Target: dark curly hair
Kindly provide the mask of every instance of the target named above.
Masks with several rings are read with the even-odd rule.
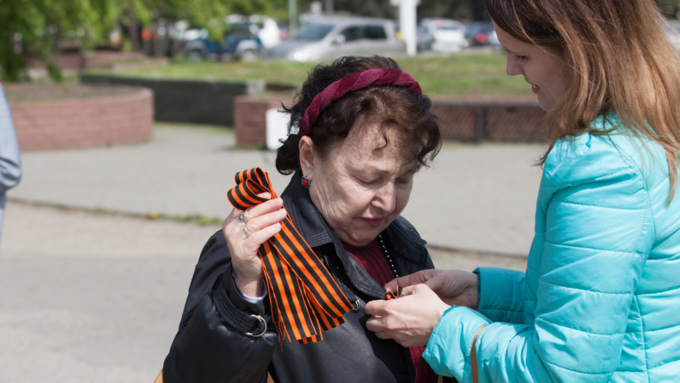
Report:
[[[389,143],[385,129],[396,129],[404,155],[424,166],[428,165],[438,153],[441,147],[441,137],[437,120],[430,110],[431,104],[429,97],[419,95],[403,87],[392,85],[379,85],[352,92],[335,101],[320,114],[309,135],[314,145],[315,151],[325,157],[333,145],[343,141],[353,129],[365,127],[371,124],[377,124],[380,128],[387,147]],[[283,110],[290,115],[289,133],[298,126],[306,110],[315,96],[331,84],[349,74],[370,69],[401,69],[395,61],[387,57],[374,56],[372,57],[343,57],[328,65],[318,65],[312,70],[291,107],[283,106]],[[299,144],[302,134],[290,134],[278,151],[276,162],[277,171],[288,175],[300,167]],[[357,120],[367,123],[356,124]]]

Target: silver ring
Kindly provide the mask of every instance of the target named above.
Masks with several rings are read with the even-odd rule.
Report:
[[[238,222],[246,224],[247,223],[247,219],[245,213],[246,212],[242,212],[238,215],[237,220]]]
[[[252,234],[247,230],[246,225],[244,225],[242,230],[243,230],[244,235],[247,237],[248,237]]]
[[[254,334],[250,332],[246,332],[245,335],[253,337],[260,337],[264,335],[266,333],[267,329],[267,324],[265,320],[260,316],[251,314],[251,317],[255,317],[259,322],[263,324],[263,329],[260,333],[256,334]]]

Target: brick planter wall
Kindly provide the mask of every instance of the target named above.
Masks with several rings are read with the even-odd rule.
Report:
[[[207,124],[225,126],[233,126],[233,106],[235,97],[248,94],[249,90],[249,83],[238,83],[215,81],[187,80],[169,80],[96,75],[80,75],[81,84],[97,84],[139,86],[151,89],[155,95],[154,104],[156,121],[190,123]]]
[[[68,149],[136,143],[151,139],[153,132],[153,94],[150,90],[142,88],[130,88],[130,93],[103,97],[50,101],[20,102],[9,102],[20,146],[22,151]]]
[[[434,101],[432,111],[439,118],[442,135],[445,140],[484,142],[488,140],[506,142],[545,142],[542,124],[546,112],[542,110],[536,100],[519,97],[514,99],[506,98],[482,98],[452,101]]]
[[[535,100],[523,98],[515,99],[477,99],[450,101],[434,101],[432,111],[440,120],[441,133],[444,140],[449,140],[480,143],[486,141],[517,142],[545,142],[542,126],[542,122],[546,112],[542,110]],[[274,108],[280,109],[282,103],[274,98],[268,98],[253,96],[240,96],[235,98],[234,105],[234,128],[236,133],[237,147],[250,148],[256,146],[264,146],[266,139],[266,127],[265,114],[267,109]],[[292,101],[286,100],[284,105],[290,105]]]
[[[281,109],[281,102],[288,106],[292,104],[292,100],[280,100],[273,98],[265,98],[254,96],[239,96],[234,98],[234,129],[236,136],[237,146],[243,148],[250,148],[260,146],[264,147],[266,143],[266,111],[273,108],[277,109]]]

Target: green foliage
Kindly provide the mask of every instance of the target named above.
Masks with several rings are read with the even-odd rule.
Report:
[[[286,0],[0,0],[0,78],[9,81],[27,80],[23,70],[26,64],[22,56],[23,51],[38,55],[41,60],[47,63],[48,73],[57,81],[61,76],[58,69],[48,62],[48,53],[54,52],[58,41],[66,37],[79,39],[83,47],[87,48],[96,42],[106,38],[109,31],[118,23],[129,30],[136,31],[139,26],[147,26],[159,17],[171,21],[185,19],[208,30],[213,38],[219,39],[225,33],[223,17],[233,13],[248,15],[256,13],[273,13],[276,7],[281,8],[285,6]],[[126,40],[125,45],[135,47]]]
[[[32,52],[44,59],[47,53],[51,51],[59,38],[61,33],[66,30],[80,31],[81,37],[88,35],[101,35],[105,23],[104,16],[107,15],[108,0],[0,0],[0,56],[0,76],[9,81],[15,81],[24,79],[22,72],[25,63],[20,54],[23,47],[30,48]]]

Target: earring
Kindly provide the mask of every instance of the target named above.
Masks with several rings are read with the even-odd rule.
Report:
[[[304,188],[308,189],[310,185],[311,181],[311,180],[304,176],[303,177],[301,182]]]

